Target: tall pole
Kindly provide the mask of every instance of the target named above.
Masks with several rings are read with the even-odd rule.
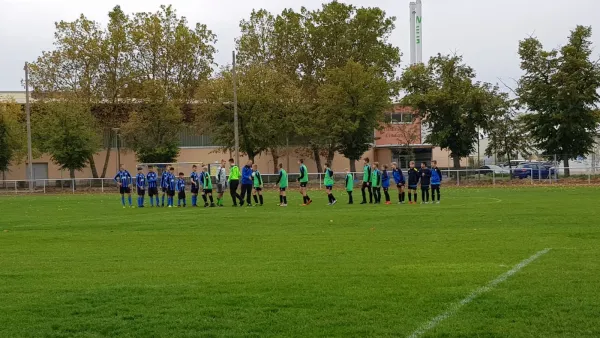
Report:
[[[234,128],[235,150],[235,160],[237,165],[240,165],[239,154],[239,141],[238,118],[238,111],[237,92],[237,88],[236,65],[236,58],[235,51],[232,51],[232,61],[233,59],[232,68],[233,94],[234,114]]]
[[[32,150],[31,125],[30,109],[29,92],[29,78],[28,63],[26,62],[24,67],[25,75],[26,106],[25,104],[26,115],[27,133],[28,160],[29,182],[29,189],[32,193],[34,189],[33,183],[34,181]]]
[[[423,63],[422,56],[422,42],[423,38],[422,25],[422,4],[421,0],[416,0],[416,24],[415,28],[416,50],[416,63]]]
[[[120,128],[112,128],[112,129],[115,133],[115,148],[117,152],[116,168],[116,172],[118,172],[120,168],[121,163],[120,162],[120,155],[119,136],[119,132]]]
[[[410,64],[412,65],[416,64],[416,39],[415,35],[416,23],[416,3],[414,2],[410,2],[409,6],[410,20]]]

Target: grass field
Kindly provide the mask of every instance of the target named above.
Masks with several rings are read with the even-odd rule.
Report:
[[[536,188],[444,189],[442,205],[339,205],[327,207],[324,192],[313,192],[314,205],[299,207],[300,196],[293,192],[288,209],[275,207],[277,196],[268,194],[263,208],[179,209],[122,209],[117,195],[81,195],[0,197],[0,337],[316,337],[404,337],[408,336],[437,337],[600,337],[600,188]],[[545,248],[551,249],[500,282],[479,290]]]

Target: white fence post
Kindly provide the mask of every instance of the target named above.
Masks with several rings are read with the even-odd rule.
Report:
[[[46,192],[46,180],[43,180],[43,191],[45,195]]]
[[[104,186],[103,181],[105,180],[101,179],[101,192],[104,193]]]
[[[15,181],[14,180],[15,190],[15,194],[19,193],[18,192],[17,187],[17,183],[19,182]]]
[[[74,195],[75,191],[75,181],[74,179],[70,180],[72,181],[72,192]]]

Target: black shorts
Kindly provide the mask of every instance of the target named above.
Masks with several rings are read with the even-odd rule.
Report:
[[[157,196],[158,196],[158,188],[156,187],[152,187],[154,188],[148,188],[148,194],[150,197]]]
[[[162,193],[168,193],[168,188],[166,187],[162,187]]]
[[[413,185],[409,184],[408,187],[409,190],[415,190],[417,189],[417,185]]]
[[[261,187],[254,187],[254,190],[257,191],[261,191],[264,189]]]
[[[438,190],[440,188],[440,184],[432,184],[431,187],[432,190]]]
[[[145,194],[145,190],[140,188],[137,188],[137,192],[138,196],[144,196]]]
[[[182,191],[178,192],[178,199],[184,199],[186,198],[185,191]]]
[[[213,189],[205,189],[203,190],[204,194],[210,194],[208,193],[212,194]]]
[[[369,182],[363,182],[362,184],[362,188],[371,187],[371,183]]]
[[[421,185],[421,189],[424,190],[429,190],[429,185]]]
[[[280,192],[285,192],[287,188],[288,187],[281,187],[279,188]]]
[[[191,193],[194,194],[198,194],[199,190],[199,188],[198,188],[194,186],[194,187],[191,188]]]
[[[175,196],[175,190],[169,190],[171,189],[167,190],[167,195],[171,197]]]
[[[325,186],[326,190],[331,191],[333,188],[333,186]]]
[[[405,185],[405,183],[399,183],[395,185],[397,186],[395,187],[399,188],[403,188]]]
[[[307,183],[309,182],[300,182],[300,187],[304,188],[307,187]]]
[[[121,186],[119,190],[120,190],[120,194],[130,194],[131,192],[131,188],[129,187],[123,187]]]

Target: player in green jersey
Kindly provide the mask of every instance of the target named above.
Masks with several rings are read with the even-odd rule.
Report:
[[[380,204],[381,200],[381,173],[379,170],[379,164],[380,163],[376,162],[372,164],[372,175],[371,186],[372,186],[375,203],[376,204]]]
[[[334,205],[338,202],[337,201],[333,195],[332,191],[334,183],[334,174],[330,167],[330,163],[326,163],[325,165],[324,178],[324,183],[328,197],[329,203],[328,205]]]
[[[349,199],[348,205],[349,204],[353,204],[353,195],[352,197],[354,182],[354,178],[352,174],[350,172],[348,168],[346,168],[345,171],[346,175],[345,180],[345,186]]]
[[[253,164],[252,167],[252,171],[253,191],[252,193],[255,204],[258,204],[263,207],[263,197],[262,193],[263,187],[263,182],[262,177],[259,171],[258,172],[258,168],[257,164]],[[259,200],[260,200],[260,204],[259,204]]]
[[[298,179],[298,181],[300,184],[300,193],[302,194],[303,198],[303,202],[302,206],[306,206],[311,204],[313,202],[307,194],[307,186],[309,178],[308,177],[308,172],[306,167],[304,164],[304,159],[301,159],[297,162],[300,166],[300,175]]]
[[[203,166],[203,173],[204,171],[203,180],[203,190],[204,194],[208,197],[210,201],[210,207],[215,207],[215,206],[212,194],[213,188],[212,184],[212,180],[209,172],[207,166]],[[208,207],[209,205],[206,201],[204,207]]]
[[[279,206],[283,207],[287,207],[287,201],[286,190],[288,186],[288,175],[285,169],[283,169],[283,165],[281,162],[279,165],[279,176],[276,183],[276,186],[279,185],[280,197],[280,202]]]

